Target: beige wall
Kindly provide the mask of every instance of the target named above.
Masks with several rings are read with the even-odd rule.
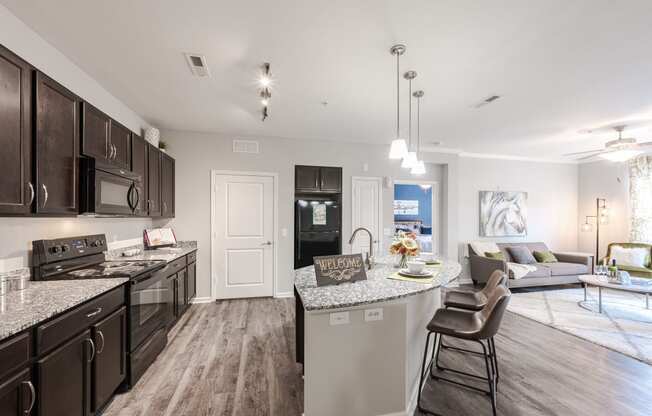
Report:
[[[205,134],[165,131],[162,136],[170,146],[169,152],[176,160],[176,218],[169,222],[179,239],[197,239],[199,244],[198,263],[198,297],[210,297],[210,170],[257,171],[279,173],[278,252],[278,284],[276,292],[280,294],[291,294],[293,281],[293,239],[294,165],[302,164],[343,167],[343,251],[348,251],[347,239],[351,232],[351,184],[352,176],[390,177],[394,179],[412,179],[411,174],[400,167],[400,162],[387,160],[388,147],[382,146],[268,138],[260,138],[261,154],[232,153],[232,138],[214,134]],[[456,164],[456,156],[432,156],[427,168],[428,173],[421,178],[441,183],[450,170],[448,163]],[[393,188],[383,188],[383,222],[386,229],[393,222],[392,211]],[[456,249],[454,245],[447,247],[448,242],[456,240],[450,235],[454,230],[444,229],[440,247]],[[440,198],[448,202],[447,187],[441,185]],[[440,214],[445,216],[454,211],[447,208]],[[440,223],[451,223],[452,217],[445,220],[440,219]],[[281,235],[281,229],[287,229],[287,237]]]
[[[4,6],[0,5],[0,43],[77,94],[95,105],[134,131],[138,132],[148,125],[145,121],[112,95],[97,82],[61,53],[7,10]],[[97,233],[106,233],[109,241],[137,238],[141,237],[143,228],[151,225],[150,219],[89,218],[74,218],[0,218],[0,271],[20,266],[27,265],[32,240],[72,236]]]
[[[601,226],[600,237],[600,258],[606,254],[607,245],[611,242],[629,242],[629,235],[630,219],[628,203],[629,199],[629,185],[628,172],[626,164],[602,161],[591,163],[579,165],[579,196],[578,223],[583,224],[586,215],[595,215],[596,209],[596,198],[606,198],[609,211],[609,220],[608,224]],[[593,253],[595,251],[596,237],[595,231],[579,233],[579,246],[580,250]]]
[[[0,44],[4,46],[82,98],[86,100],[135,132],[140,133],[141,129],[148,127],[147,122],[116,98],[101,85],[82,70],[74,63],[21,21],[6,8],[0,4]]]
[[[351,233],[351,176],[388,176],[394,179],[414,179],[411,175],[400,167],[398,162],[387,160],[387,146],[380,146],[267,138],[258,139],[261,145],[261,154],[233,154],[232,149],[232,138],[220,135],[167,131],[162,134],[170,145],[170,154],[176,158],[176,218],[169,222],[180,239],[195,239],[199,241],[200,250],[198,263],[199,297],[210,296],[210,169],[273,172],[279,173],[279,230],[287,229],[287,237],[282,237],[279,231],[277,292],[285,294],[291,291],[293,271],[293,214],[294,164],[330,165],[343,167],[343,233],[345,238]],[[428,174],[421,179],[440,182],[440,251],[460,260],[464,250],[457,252],[466,242],[478,239],[478,191],[491,189],[522,190],[528,192],[529,236],[517,240],[544,241],[556,250],[578,250],[577,198],[578,192],[578,165],[460,157],[448,154],[429,153],[423,156],[429,163]],[[383,188],[383,220],[385,229],[392,221],[392,188]]]
[[[573,164],[542,163],[527,161],[490,159],[470,157],[461,157],[459,165],[459,225],[460,252],[465,253],[465,245],[470,241],[482,239],[479,236],[479,191],[486,190],[524,191],[528,193],[527,207],[528,213],[528,235],[524,237],[508,237],[491,239],[497,241],[542,241],[548,244],[551,249],[574,251],[578,249],[578,166]]]

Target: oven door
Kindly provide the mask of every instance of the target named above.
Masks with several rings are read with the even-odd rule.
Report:
[[[94,210],[96,214],[115,215],[133,215],[140,204],[142,188],[138,182],[131,178],[116,175],[96,169],[95,175]]]
[[[131,334],[130,351],[134,350],[151,336],[156,330],[165,326],[169,310],[168,300],[170,297],[168,283],[165,278],[163,273],[156,272],[152,274],[131,282],[130,301],[130,330]]]

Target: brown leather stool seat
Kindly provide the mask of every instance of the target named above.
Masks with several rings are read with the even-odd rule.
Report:
[[[495,270],[492,274],[484,287],[481,291],[475,292],[452,290],[447,291],[444,297],[444,306],[448,308],[453,308],[477,311],[481,310],[487,303],[496,287],[500,285],[506,285],[507,281],[507,276],[502,270]]]
[[[438,414],[421,407],[421,396],[426,374],[429,373],[432,379],[439,380],[466,387],[486,394],[490,396],[493,414],[496,416],[496,397],[498,374],[498,366],[494,338],[498,331],[512,292],[504,285],[496,285],[486,305],[479,311],[475,311],[448,309],[439,309],[427,326],[428,331],[421,370],[417,405],[419,410],[424,413],[434,415]],[[439,358],[444,336],[456,338],[477,343],[483,348],[481,353],[454,347],[446,347],[446,349],[453,349],[462,352],[470,352],[482,355],[485,361],[486,371],[486,377],[446,367],[439,364]],[[433,363],[440,372],[448,372],[467,377],[482,380],[488,383],[489,387],[488,391],[475,386],[434,374],[432,369]],[[426,364],[431,335],[435,336],[430,361]]]

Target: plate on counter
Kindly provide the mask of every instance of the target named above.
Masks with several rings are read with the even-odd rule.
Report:
[[[407,269],[402,269],[400,270],[399,270],[398,274],[405,277],[416,278],[429,278],[433,276],[433,272],[429,270],[425,270],[420,273],[412,273]]]

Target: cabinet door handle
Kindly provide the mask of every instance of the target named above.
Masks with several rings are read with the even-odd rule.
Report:
[[[29,202],[30,206],[33,202],[35,197],[35,190],[33,184],[30,182],[27,183],[30,190],[30,200]]]
[[[102,348],[98,347],[97,354],[98,355],[102,353],[104,349],[105,345],[105,339],[103,334],[102,331],[98,330],[97,333],[97,334],[101,340],[101,347]]]
[[[117,157],[117,146],[113,144],[114,152],[113,160],[114,158],[114,161]]]
[[[31,412],[35,404],[36,398],[36,394],[34,386],[31,381],[26,381],[21,384],[23,384],[27,386],[30,392],[30,403],[28,407],[24,412],[25,415],[29,415]]]
[[[102,312],[103,309],[100,307],[99,307],[94,310],[94,311],[87,314],[87,318],[91,318],[97,315]]]
[[[96,355],[96,349],[95,344],[92,339],[88,338],[85,340],[90,344],[91,350],[91,355],[87,362],[90,363],[93,361]]]
[[[44,184],[42,184],[42,188],[44,192],[44,197],[43,208],[45,208],[48,200],[49,195],[48,193],[47,186]]]
[[[167,203],[165,202],[163,202],[163,212],[165,213],[167,210]]]

